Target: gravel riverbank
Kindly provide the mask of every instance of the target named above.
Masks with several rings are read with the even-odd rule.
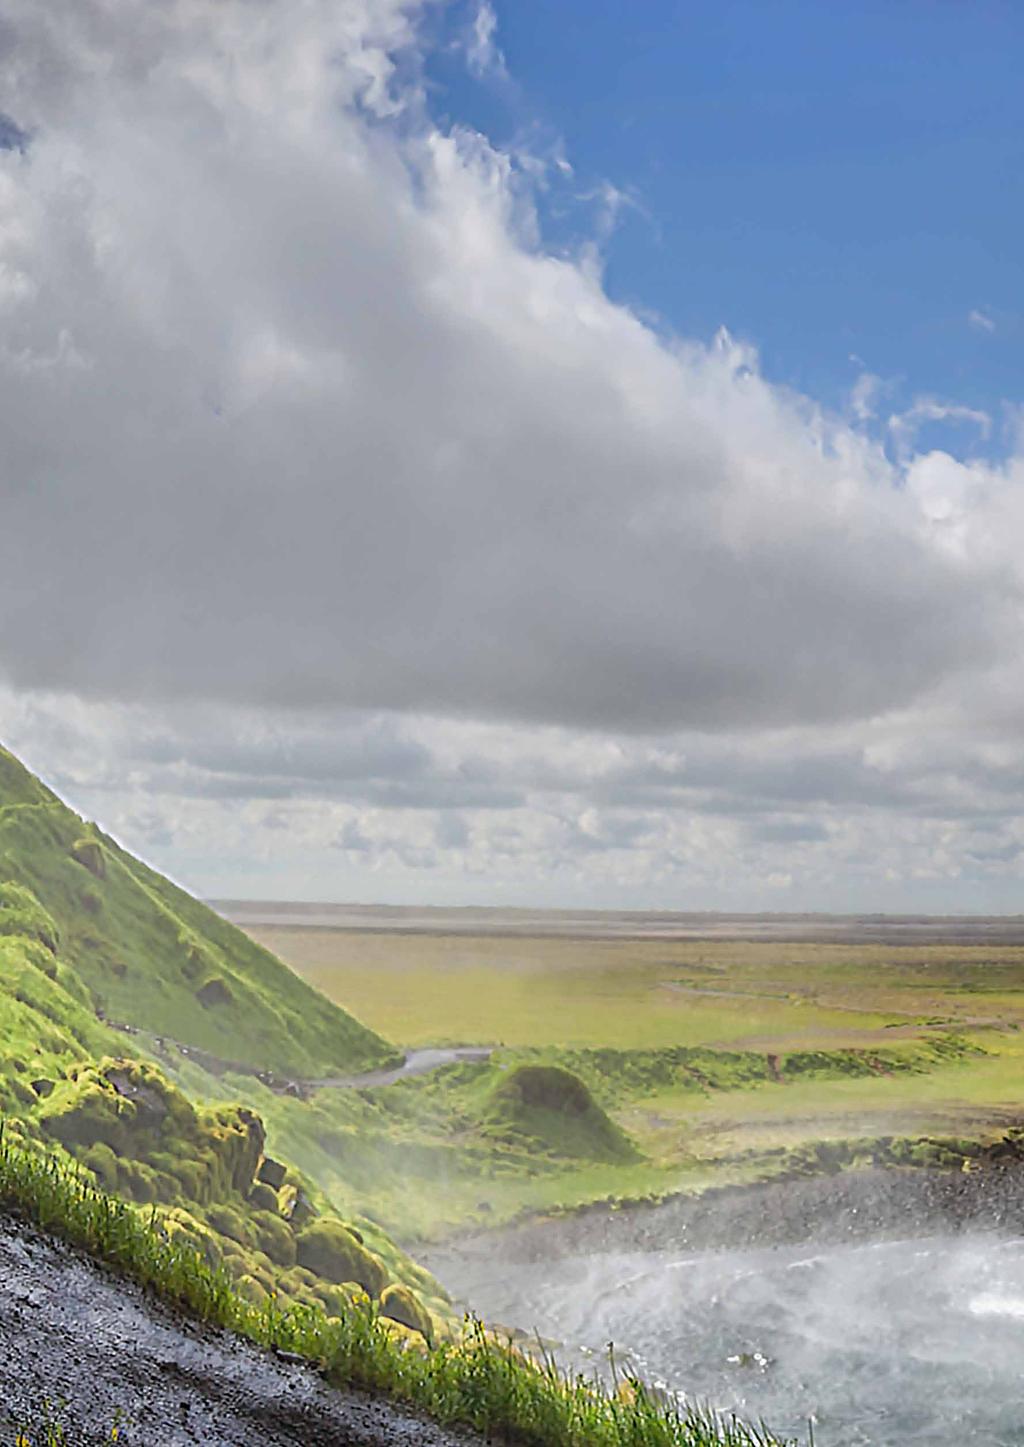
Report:
[[[511,1228],[464,1237],[433,1249],[420,1249],[419,1256],[445,1284],[458,1279],[460,1261],[477,1256],[499,1257],[511,1263],[607,1252],[674,1249],[694,1250],[808,1242],[839,1242],[941,1231],[992,1229],[1024,1232],[1024,1166],[1015,1162],[967,1172],[909,1168],[873,1169],[782,1179],[759,1185],[715,1188],[696,1196],[677,1196],[656,1204],[620,1207],[594,1206],[571,1214],[534,1219]]]

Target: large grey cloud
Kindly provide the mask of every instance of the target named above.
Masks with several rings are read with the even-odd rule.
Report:
[[[998,550],[953,545],[914,489],[856,432],[764,382],[748,352],[725,339],[710,348],[670,343],[606,298],[592,264],[543,252],[521,176],[479,137],[436,131],[416,89],[416,6],[372,0],[121,0],[8,0],[0,58],[0,96],[29,145],[0,154],[0,668],[15,685],[150,702],[189,698],[298,709],[346,706],[638,730],[803,723],[876,715],[992,658],[1002,646],[1018,585]]]

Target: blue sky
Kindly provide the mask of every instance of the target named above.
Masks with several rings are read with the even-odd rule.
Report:
[[[709,337],[721,324],[758,345],[767,374],[836,407],[864,369],[886,380],[885,407],[893,411],[919,393],[994,412],[1020,395],[1024,314],[1022,229],[1024,152],[1024,5],[986,0],[891,0],[883,4],[644,0],[643,4],[497,0],[494,10],[507,73],[472,77],[457,50],[439,48],[430,61],[435,111],[477,126],[499,143],[550,146],[560,138],[575,175],[548,195],[545,220],[549,239],[578,235],[593,219],[581,197],[608,181],[631,198],[606,249],[609,294],[654,313],[682,334]],[[976,428],[942,429],[941,442],[957,451],[980,449]],[[446,12],[446,34],[455,39],[476,7]]]

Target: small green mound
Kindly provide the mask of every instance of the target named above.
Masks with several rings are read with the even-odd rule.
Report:
[[[636,1160],[637,1150],[626,1134],[600,1109],[583,1080],[558,1066],[526,1065],[514,1069],[491,1092],[482,1121],[484,1133],[495,1139],[541,1151],[554,1156],[605,1162]]]

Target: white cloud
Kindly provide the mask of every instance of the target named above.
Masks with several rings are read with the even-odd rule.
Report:
[[[467,58],[471,72],[479,77],[493,75],[504,77],[507,73],[505,59],[496,40],[498,24],[496,12],[489,0],[480,0],[473,19],[466,48]]]
[[[972,309],[968,315],[968,323],[972,328],[988,333],[993,333],[996,329],[996,323],[984,310]]]
[[[859,716],[905,700],[990,651],[997,600],[971,565],[936,550],[883,455],[835,420],[766,383],[749,348],[666,343],[605,295],[594,272],[542,252],[529,199],[508,160],[477,135],[438,133],[418,105],[414,32],[407,7],[261,0],[108,7],[94,0],[45,6],[14,0],[0,65],[15,119],[33,135],[27,152],[0,156],[11,223],[0,239],[0,261],[27,281],[8,318],[9,349],[22,358],[79,357],[42,369],[7,366],[0,398],[6,460],[0,480],[0,666],[21,686],[63,686],[105,697],[208,697],[264,705],[381,707],[641,729]]]
[[[594,899],[728,899],[737,888],[835,899],[838,880],[920,879],[934,817],[956,820],[938,868],[972,850],[980,874],[1012,877],[1017,839],[1005,809],[1018,786],[978,741],[1003,748],[1022,689],[1019,669],[1021,465],[984,466],[914,449],[918,426],[944,420],[989,429],[984,413],[926,398],[892,421],[898,465],[864,435],[879,385],[865,373],[851,397],[853,426],[764,378],[755,351],[723,333],[710,347],[664,336],[606,296],[597,267],[546,253],[526,167],[466,130],[441,133],[428,116],[420,73],[418,5],[397,0],[167,0],[167,4],[8,0],[0,49],[5,105],[30,142],[0,154],[0,430],[0,672],[7,682],[0,733],[133,843],[208,891],[237,892],[242,866],[303,894],[399,888],[409,870],[443,890],[569,891]],[[497,67],[493,9],[480,6],[473,31],[473,64]]]

